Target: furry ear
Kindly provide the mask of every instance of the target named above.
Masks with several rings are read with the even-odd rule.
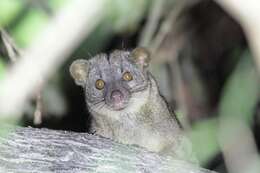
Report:
[[[131,53],[131,56],[136,64],[142,68],[144,68],[148,67],[150,60],[150,54],[148,50],[146,48],[142,47],[137,47],[139,48],[135,48]]]
[[[89,65],[88,61],[83,59],[78,59],[80,60],[75,60],[70,66],[70,73],[74,80],[76,84],[81,86],[84,87],[85,83],[86,83],[88,71]]]

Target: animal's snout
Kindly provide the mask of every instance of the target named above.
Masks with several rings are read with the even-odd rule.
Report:
[[[114,90],[113,92],[112,90],[111,96],[111,100],[113,100],[113,102],[118,103],[120,103],[123,99],[124,95],[123,94],[120,90]]]
[[[120,83],[115,83],[108,86],[108,87],[105,94],[105,101],[108,106],[114,110],[121,110],[127,106],[131,95],[128,89],[125,87],[119,84],[122,84]]]

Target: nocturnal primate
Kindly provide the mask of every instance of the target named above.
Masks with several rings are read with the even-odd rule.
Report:
[[[88,109],[92,116],[91,130],[97,134],[117,141],[122,143],[139,145],[151,151],[157,152],[161,154],[172,155],[181,159],[194,160],[191,152],[191,147],[189,141],[184,135],[173,113],[169,110],[165,101],[160,94],[158,88],[157,84],[154,78],[148,70],[149,60],[150,60],[149,53],[145,48],[137,48],[131,51],[116,50],[110,54],[99,54],[88,60],[83,59],[75,60],[70,67],[70,72],[76,83],[84,88],[84,92]]]

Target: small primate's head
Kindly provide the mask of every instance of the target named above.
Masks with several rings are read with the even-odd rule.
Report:
[[[82,59],[74,61],[70,67],[70,72],[75,81],[76,84],[82,86],[85,90],[85,94],[86,100],[88,105],[96,107],[96,108],[101,105],[105,106],[109,109],[114,111],[118,111],[123,109],[127,107],[132,96],[135,94],[147,89],[148,85],[148,74],[147,69],[149,62],[150,57],[148,51],[143,48],[137,48],[132,51],[123,51],[117,50],[108,55],[106,54],[99,54],[89,60]]]

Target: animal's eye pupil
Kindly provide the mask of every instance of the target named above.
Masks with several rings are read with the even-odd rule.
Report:
[[[96,88],[100,90],[104,88],[105,84],[105,83],[102,79],[98,79],[95,84]]]
[[[126,81],[130,81],[133,80],[133,77],[130,72],[125,72],[123,75],[123,79]]]

